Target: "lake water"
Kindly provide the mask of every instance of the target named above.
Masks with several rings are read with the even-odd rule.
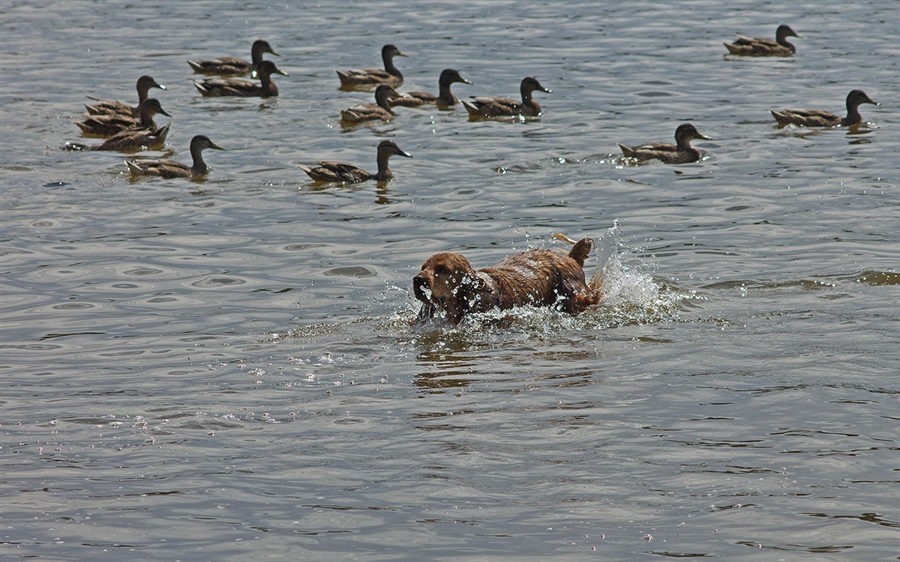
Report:
[[[259,2],[8,2],[0,9],[0,143],[2,147],[2,343],[0,556],[5,560],[642,560],[703,557],[747,561],[900,560],[900,148],[898,6],[896,0],[768,2],[404,2],[265,3]],[[477,269],[527,248],[557,248],[555,232],[598,240],[587,270],[604,269],[606,298],[599,308],[577,318],[527,309],[502,328],[471,321],[455,329],[417,326],[410,279],[433,251],[463,251]],[[165,153],[187,162],[190,137],[203,133],[228,150],[205,153],[213,170],[205,181],[130,179],[121,153],[62,151],[65,141],[86,142],[75,125],[89,96],[133,101],[140,74],[150,74],[169,89],[152,91],[173,119]],[[545,115],[532,122],[470,121],[463,108],[445,112],[400,108],[393,123],[342,128],[339,110],[372,99],[371,93],[341,91],[334,70],[376,66],[384,43],[394,43],[409,56],[395,61],[407,78],[401,90],[437,91],[437,74],[451,66],[475,84],[454,84],[455,94],[517,96],[520,79],[534,74],[553,94],[536,93]],[[253,39],[266,38],[278,52],[280,98],[202,99],[185,59],[248,54]],[[376,144],[389,137],[415,158],[393,158],[394,182],[342,186],[313,185],[296,165],[337,158],[374,170]],[[623,163],[616,142],[671,141],[675,126],[687,120],[714,140],[695,142],[705,159],[682,166]],[[842,113],[846,94],[858,87],[882,104],[860,108],[865,122],[857,131],[777,128],[768,108],[815,107]],[[781,22],[800,34],[794,58],[727,58],[723,44],[739,34],[770,37]]]

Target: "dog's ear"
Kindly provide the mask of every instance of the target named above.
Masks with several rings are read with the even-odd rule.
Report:
[[[588,238],[583,238],[575,244],[569,253],[569,256],[579,264],[579,266],[583,267],[584,263],[591,251],[593,243],[592,239]]]

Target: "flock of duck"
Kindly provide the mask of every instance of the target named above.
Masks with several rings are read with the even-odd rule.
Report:
[[[440,75],[438,95],[425,92],[398,93],[396,89],[403,84],[403,75],[394,63],[394,57],[406,56],[393,44],[382,47],[384,69],[370,68],[359,70],[336,71],[343,90],[374,90],[375,103],[360,104],[341,111],[342,123],[350,125],[376,120],[389,121],[397,115],[393,107],[435,107],[441,110],[453,109],[460,102],[472,118],[526,118],[540,116],[541,108],[534,96],[535,91],[552,93],[533,77],[525,77],[520,84],[521,101],[500,97],[474,97],[461,101],[450,91],[453,83],[473,84],[454,69],[444,69]],[[67,142],[68,149],[131,152],[164,147],[170,124],[158,128],[153,118],[158,114],[169,116],[157,99],[148,96],[151,89],[167,89],[150,76],[144,75],[137,80],[138,105],[93,98],[94,104],[85,105],[88,114],[84,120],[76,123],[86,136],[108,137],[102,144],[90,146]],[[257,40],[252,45],[250,62],[233,56],[187,62],[195,73],[216,76],[192,82],[202,96],[274,97],[280,94],[272,75],[288,75],[271,61],[263,58],[265,54],[279,55],[266,40]],[[315,166],[298,166],[313,179],[322,182],[354,183],[367,180],[386,181],[393,177],[387,161],[394,155],[412,157],[390,140],[384,140],[377,147],[377,172],[371,173],[344,162],[322,161]],[[853,90],[846,96],[846,117],[818,109],[769,110],[780,126],[793,125],[807,127],[854,127],[863,121],[858,108],[863,103],[879,105],[861,90]],[[688,122],[678,126],[675,132],[675,144],[657,142],[632,146],[617,144],[625,157],[643,161],[655,159],[672,164],[696,162],[702,154],[690,144],[693,139],[709,139]],[[195,178],[204,176],[209,170],[201,155],[204,149],[224,150],[205,135],[196,135],[190,142],[191,166],[172,160],[130,160],[125,162],[132,174],[170,178],[182,177]],[[775,39],[740,37],[732,43],[724,43],[730,54],[740,56],[792,56],[797,49],[786,38],[799,37],[787,24],[777,27]],[[248,74],[257,81],[239,78]]]

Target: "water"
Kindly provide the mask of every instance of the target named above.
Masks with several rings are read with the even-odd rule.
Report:
[[[897,5],[893,0],[869,0],[851,7],[834,2],[754,2],[597,5],[593,3],[336,3],[319,5],[205,2],[2,4],[0,111],[2,154],[2,494],[0,552],[4,559],[95,560],[349,559],[370,560],[648,559],[710,556],[730,560],[900,560],[897,368],[900,337],[900,233]],[[609,255],[603,307],[575,319],[546,311],[521,311],[517,321],[496,329],[474,322],[453,330],[417,328],[410,280],[428,254],[461,250],[477,268],[529,247],[550,247],[555,232],[594,237]],[[204,133],[228,150],[206,155],[214,170],[205,181],[129,179],[120,153],[65,153],[65,141],[82,141],[74,124],[88,95],[132,101],[135,79],[148,72],[169,89],[152,92],[173,117],[166,153],[185,161],[190,137]],[[439,70],[454,66],[474,85],[454,84],[456,95],[516,95],[521,77],[534,74],[553,94],[537,94],[546,114],[531,123],[469,121],[464,113],[401,109],[394,123],[343,129],[337,114],[372,94],[340,91],[333,69],[374,66],[386,41],[403,49],[404,90],[436,91]],[[247,57],[254,38],[266,38],[280,54],[279,99],[202,99],[193,89],[186,59],[231,54]],[[312,185],[294,164],[341,158],[373,170],[375,145],[389,137],[416,158],[394,158],[395,182],[347,187]],[[767,109],[806,106],[839,111],[852,88],[861,88],[883,105],[861,107],[866,124],[857,131],[777,129]],[[624,165],[615,144],[667,140],[684,120],[715,140],[695,142],[705,160],[688,166]],[[740,34],[769,37],[780,22],[801,34],[793,59],[727,58],[721,42]],[[603,266],[596,250],[586,268]]]

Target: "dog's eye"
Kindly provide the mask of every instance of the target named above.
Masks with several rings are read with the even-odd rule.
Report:
[[[449,273],[450,271],[448,267],[444,265],[438,265],[434,267],[434,272],[439,275],[445,275]]]

